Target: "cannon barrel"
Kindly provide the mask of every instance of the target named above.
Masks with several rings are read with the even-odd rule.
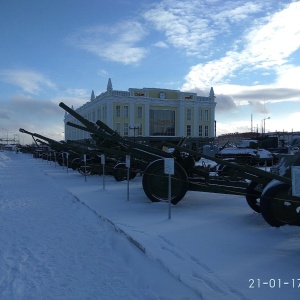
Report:
[[[19,130],[20,132],[28,134],[32,136],[33,137],[35,137],[43,140],[49,143],[50,144],[57,145],[61,145],[61,146],[65,145],[63,144],[62,143],[49,138],[39,134],[30,132],[24,129],[20,128]]]
[[[59,151],[68,151],[72,150],[73,152],[82,153],[84,152],[83,149],[78,148],[80,147],[70,146],[69,144],[56,141],[52,139],[39,134],[30,132],[22,128],[20,128],[19,131],[30,135],[34,138],[34,137],[38,139],[35,140],[38,141],[41,143],[50,147],[54,150]]]
[[[67,106],[67,105],[60,101],[59,106],[62,108],[75,118],[81,122],[81,123],[87,127],[92,129],[97,130],[98,128],[96,124],[86,119],[71,108]]]
[[[96,123],[102,130],[111,135],[113,135],[121,137],[117,132],[110,128],[110,127],[100,120],[97,120]]]
[[[33,135],[34,134],[22,128],[21,128],[18,130],[22,133],[29,134],[29,135]]]
[[[98,137],[102,138],[106,138],[114,141],[118,143],[124,148],[124,145],[127,145],[129,147],[126,154],[130,153],[134,155],[134,153],[132,152],[138,151],[139,153],[144,155],[145,159],[149,159],[160,158],[164,157],[165,158],[171,158],[174,156],[173,155],[164,151],[148,146],[138,143],[127,140],[126,139],[121,137],[108,135],[107,133],[102,132],[89,128],[84,127],[73,123],[71,122],[67,122],[67,125],[83,130],[87,131]],[[126,150],[125,148],[124,153]]]

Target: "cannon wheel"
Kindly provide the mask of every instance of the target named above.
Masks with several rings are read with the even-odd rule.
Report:
[[[267,223],[274,227],[279,227],[287,224],[292,225],[299,225],[300,216],[296,209],[300,207],[300,202],[296,200],[291,201],[291,197],[289,194],[290,186],[286,184],[282,183],[277,184],[272,186],[264,192],[261,198],[260,205],[261,203],[261,213]]]
[[[86,176],[91,175],[92,173],[91,168],[92,167],[88,165],[84,166],[83,164],[78,167],[78,171],[81,175]]]
[[[127,168],[125,163],[119,163],[114,167],[113,171],[113,175],[116,181],[122,181],[127,180]],[[134,179],[136,176],[136,172],[133,172],[131,169],[130,172],[130,179]]]
[[[252,209],[256,212],[259,213],[261,212],[260,203],[261,192],[259,192],[256,188],[256,187],[261,184],[254,182],[250,182],[250,183],[246,189],[246,200],[251,209]]]
[[[153,202],[168,201],[168,175],[164,173],[164,159],[159,159],[149,164],[145,171],[143,175],[142,181],[142,185],[145,193],[148,198]],[[172,189],[171,200],[172,204],[176,205],[185,195],[188,189],[188,180],[187,175],[184,169],[175,161],[174,170],[174,175],[171,175],[171,191]]]

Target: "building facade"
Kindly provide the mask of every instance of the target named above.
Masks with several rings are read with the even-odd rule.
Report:
[[[215,95],[212,87],[208,97],[199,96],[195,93],[167,89],[153,88],[131,88],[127,91],[113,90],[111,79],[108,79],[107,91],[95,97],[93,90],[90,101],[75,110],[75,111],[90,121],[94,122],[100,120],[123,136],[185,136],[210,138],[215,137]],[[64,119],[65,125],[65,140],[78,140],[89,138],[89,133],[67,125],[65,123],[70,122],[81,125],[83,125],[67,112]]]

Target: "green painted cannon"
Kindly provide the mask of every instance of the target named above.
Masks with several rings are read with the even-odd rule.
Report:
[[[104,130],[100,126],[92,125],[74,111],[67,107],[69,113],[82,122],[83,126],[68,122],[67,125],[89,132],[96,141],[110,141],[113,148],[106,147],[96,144],[99,150],[105,153],[116,151],[122,156],[129,155],[133,158],[133,167],[136,162],[143,160],[144,164],[140,170],[143,175],[142,182],[144,192],[151,201],[155,202],[168,200],[168,175],[164,174],[164,158],[174,158],[174,174],[171,178],[171,202],[175,204],[179,203],[188,191],[194,191],[238,195],[243,195],[249,205],[255,212],[259,212],[270,225],[278,227],[286,224],[295,225],[300,225],[300,197],[292,195],[291,166],[300,166],[300,153],[287,157],[283,157],[279,164],[273,167],[271,172],[263,170],[252,166],[242,165],[202,154],[196,151],[188,149],[179,145],[164,143],[165,146],[175,150],[171,153],[167,152],[121,137],[110,130]],[[213,162],[219,167],[212,168],[209,164],[195,164],[200,157]],[[96,123],[101,125],[101,120]],[[59,105],[65,109],[65,105]]]
[[[125,161],[126,155],[131,154],[130,174],[130,178],[134,178],[136,174],[142,172],[150,162],[159,158],[168,157],[172,157],[172,155],[156,148],[147,146],[122,137],[118,133],[114,131],[104,123],[99,120],[95,123],[89,121],[77,113],[72,109],[63,103],[58,104],[65,110],[75,118],[81,122],[84,126],[83,126],[69,122],[66,124],[75,128],[89,132],[94,141],[93,147],[104,154],[105,154],[108,159],[115,159],[116,161],[115,165],[109,164],[109,168],[113,168],[112,174],[117,181],[125,180],[127,176],[127,169],[125,165]],[[99,169],[97,165],[92,166],[93,167]]]
[[[20,127],[19,131],[26,134],[31,135],[37,146],[38,145],[44,146],[37,149],[41,149],[38,156],[46,160],[55,160],[59,165],[71,167],[74,170],[78,168],[75,160],[82,160],[83,153],[92,156],[98,155],[92,151],[88,150],[88,145],[86,144],[77,145],[71,142],[59,142],[39,134],[30,132]]]

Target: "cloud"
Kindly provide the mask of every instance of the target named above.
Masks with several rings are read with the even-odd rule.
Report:
[[[56,85],[50,80],[40,73],[35,71],[29,70],[7,69],[0,69],[0,81],[13,85],[17,86],[27,93],[32,94],[38,94],[42,89],[46,87],[52,89],[56,89]]]
[[[0,119],[5,120],[9,120],[10,119],[8,114],[6,110],[2,109],[0,109]]]
[[[218,59],[213,60],[209,62],[196,65],[191,68],[185,79],[187,81],[185,88],[203,87],[208,85],[212,85],[228,83],[232,77],[236,76],[245,69],[249,72],[256,69],[262,69],[267,70],[271,68],[280,72],[284,72],[282,66],[287,62],[289,57],[300,47],[300,1],[289,5],[281,11],[269,17],[267,23],[252,28],[244,38],[245,42],[244,48],[241,52],[235,51],[228,51],[225,56]]]
[[[67,43],[95,54],[104,59],[128,65],[127,64],[137,63],[146,56],[147,50],[143,47],[136,46],[147,33],[140,23],[133,21],[125,21],[109,27],[101,25],[93,26],[80,30],[74,33],[66,39]]]
[[[212,52],[215,52],[217,48],[215,43],[221,35],[225,34],[229,35],[232,25],[244,22],[250,17],[261,10],[263,4],[260,2],[228,1],[225,6],[219,1],[211,1],[209,2],[201,0],[189,0],[185,1],[175,0],[164,0],[155,5],[150,9],[144,12],[143,17],[159,31],[165,34],[168,43],[172,45],[176,48],[184,50],[188,56],[210,56]]]
[[[269,114],[271,112],[269,108],[266,106],[265,102],[261,101],[250,101],[248,102],[252,108],[252,111],[258,113],[265,114]]]
[[[22,94],[17,94],[6,100],[1,102],[0,116],[1,124],[8,132],[10,137],[14,135],[18,135],[23,143],[30,143],[33,141],[31,137],[26,134],[21,134],[18,129],[23,128],[31,132],[35,132],[46,136],[56,140],[61,140],[64,126],[63,123],[64,111],[52,100],[45,100]],[[4,113],[4,120],[2,117],[2,113]]]
[[[105,77],[105,78],[109,77],[109,74],[106,70],[102,69],[98,71],[97,70],[97,75],[102,76],[100,77]]]
[[[290,88],[285,88],[261,86],[254,86],[256,87],[252,87],[246,88],[245,86],[243,90],[242,90],[236,94],[233,93],[232,95],[235,99],[242,100],[248,100],[253,101],[257,100],[261,101],[263,100],[267,102],[277,102],[285,100],[286,101],[290,101],[294,99],[299,99],[300,97],[300,89]]]
[[[217,101],[216,112],[226,112],[235,110],[237,107],[236,103],[235,102],[231,96],[226,96],[228,95],[219,94],[216,100]]]
[[[245,44],[240,52],[235,50],[229,51],[223,57],[204,63],[195,65],[191,67],[189,72],[185,77],[186,82],[182,87],[183,90],[189,90],[204,89],[210,86],[214,86],[217,98],[217,111],[227,111],[227,100],[229,101],[228,108],[234,110],[234,103],[237,105],[251,105],[254,112],[266,113],[271,112],[265,104],[268,103],[294,101],[300,101],[300,92],[298,80],[300,73],[300,67],[297,67],[288,62],[293,59],[292,55],[300,48],[300,1],[288,4],[284,9],[265,18],[256,20],[257,25],[248,29],[244,38]],[[274,82],[267,85],[258,85],[259,80],[252,86],[232,85],[230,81],[234,78],[235,82],[242,81],[246,73],[248,77],[254,76],[252,71],[257,73],[257,69],[261,69],[263,73],[268,73],[264,76],[274,75]],[[225,95],[230,95],[231,98],[223,99],[218,95],[218,91]]]
[[[156,43],[155,42],[154,46],[160,48],[168,48],[169,47],[168,44],[163,41],[160,41]]]
[[[30,97],[19,94],[12,97],[10,103],[9,101],[9,106],[14,114],[18,114],[20,116],[24,115],[31,120],[36,119],[45,121],[47,118],[56,117],[60,117],[61,119],[62,113],[61,108],[56,104],[51,101],[40,100],[35,98]]]

